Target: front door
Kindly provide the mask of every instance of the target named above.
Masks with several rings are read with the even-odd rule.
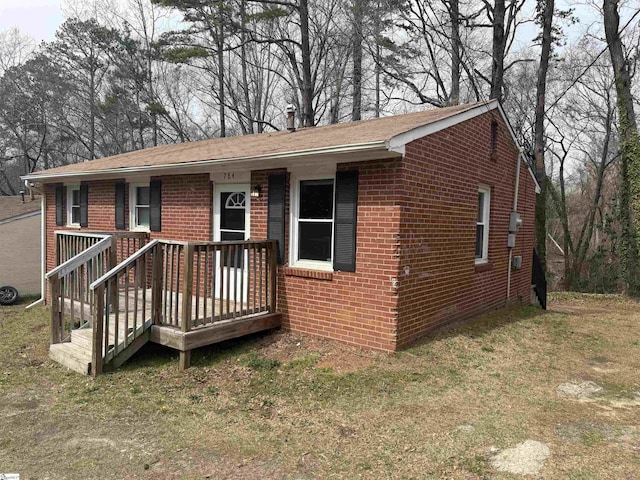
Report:
[[[214,192],[214,241],[236,241],[247,240],[249,236],[250,206],[250,185],[246,184],[215,185]],[[220,275],[216,275],[215,297],[219,299],[228,297],[232,300],[247,301],[248,295],[248,265],[247,251],[243,249],[236,249],[236,255],[232,257],[230,263],[228,258],[221,259],[219,253],[216,262],[218,266],[222,260],[225,267]]]

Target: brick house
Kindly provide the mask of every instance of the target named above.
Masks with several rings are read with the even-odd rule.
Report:
[[[394,351],[409,344],[436,327],[506,305],[507,301],[529,303],[531,299],[535,196],[539,188],[518,147],[500,104],[491,101],[370,120],[295,130],[161,146],[39,172],[25,178],[41,186],[46,217],[46,270],[52,270],[58,262],[54,249],[54,231],[148,232],[149,238],[199,242],[277,239],[277,308],[285,328],[382,351]],[[523,224],[517,229],[511,212],[518,211]]]

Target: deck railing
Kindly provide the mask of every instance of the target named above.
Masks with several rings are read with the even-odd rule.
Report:
[[[276,309],[276,241],[197,242],[188,242],[153,240],[90,284],[94,307],[92,373],[96,375],[102,372],[105,365],[140,338],[150,324],[172,328],[185,333],[223,321],[242,318],[261,313],[274,313]]]
[[[59,265],[72,258],[107,237],[114,237],[116,241],[116,246],[113,251],[115,262],[125,259],[141,248],[146,242],[149,235],[145,232],[93,232],[66,230],[55,231],[55,249],[56,265]]]
[[[184,332],[221,321],[261,313],[275,313],[276,295],[276,241],[227,241],[229,242],[165,243],[164,265],[165,277],[161,324],[178,327]]]

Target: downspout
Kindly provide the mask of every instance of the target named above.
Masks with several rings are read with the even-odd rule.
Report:
[[[518,203],[519,187],[519,181],[522,158],[522,150],[521,148],[517,158],[514,195],[513,204],[513,212],[517,212]],[[510,231],[508,235],[514,235],[514,239],[513,244],[508,242],[509,254],[508,268],[507,291],[507,295],[506,299],[507,307],[510,303],[511,277],[512,265],[513,249],[515,245],[515,234]]]
[[[41,294],[39,299],[28,305],[25,309],[29,309],[44,303],[46,284],[45,278],[46,246],[45,242],[46,238],[46,201],[45,196],[42,191],[40,191],[41,199],[41,263]],[[25,185],[30,189],[32,194],[34,187],[30,186],[28,180],[25,180]]]

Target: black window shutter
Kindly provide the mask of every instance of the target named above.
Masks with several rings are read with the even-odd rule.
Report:
[[[336,174],[336,191],[334,247],[334,269],[349,272],[355,272],[357,216],[358,178],[358,171],[338,171]]]
[[[82,183],[80,186],[80,227],[88,227],[88,201],[89,185],[86,183]]]
[[[268,176],[268,202],[267,225],[267,239],[278,240],[278,263],[283,265],[285,256],[284,248],[285,242],[285,210],[286,188],[286,174],[277,174]]]
[[[125,229],[125,192],[126,186],[125,182],[117,182],[115,185],[115,228],[121,230]]]
[[[162,184],[161,180],[152,180],[150,183],[150,230],[156,232],[161,230],[161,196]]]
[[[55,187],[56,209],[56,225],[60,226],[64,225],[64,217],[65,189],[63,185],[59,185]]]

